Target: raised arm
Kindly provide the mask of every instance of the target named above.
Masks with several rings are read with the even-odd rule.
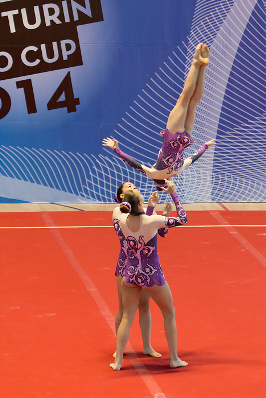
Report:
[[[146,211],[146,215],[150,216],[153,215],[154,209],[156,206],[159,200],[159,196],[157,192],[156,191],[152,193],[148,201],[148,206]]]
[[[177,215],[176,217],[168,217],[156,215],[151,216],[150,219],[151,224],[153,224],[154,230],[165,227],[165,226],[169,228],[185,224],[187,221],[187,216],[185,211],[180,201],[173,182],[169,180],[165,180],[168,186],[168,188],[167,189],[163,188],[164,191],[171,195],[172,198],[176,207]]]
[[[176,207],[177,215],[176,217],[165,217],[165,225],[169,228],[185,224],[186,222],[187,224],[187,216],[185,211],[176,192],[175,192],[171,194],[171,196],[172,198]]]
[[[165,225],[169,228],[181,225],[187,223],[187,216],[185,211],[179,198],[174,184],[172,181],[166,180],[168,187],[167,189],[163,188],[163,190],[169,194],[170,194],[173,200],[176,207],[177,215],[176,217],[165,217]]]
[[[148,206],[146,211],[146,215],[150,216],[153,215],[154,211],[154,209],[159,200],[159,196],[156,190],[155,192],[153,192],[148,201]],[[158,230],[158,234],[162,237],[164,238],[167,236],[168,232],[168,228],[159,228]],[[164,215],[168,215],[171,211],[171,206],[168,202],[168,204],[166,204],[163,214]]]

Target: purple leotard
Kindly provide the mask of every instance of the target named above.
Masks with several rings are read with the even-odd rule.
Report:
[[[139,237],[138,241],[133,237],[129,236],[125,239],[126,247],[126,252],[125,267],[122,276],[125,276],[126,282],[134,284],[140,286],[146,286],[150,287],[155,284],[161,286],[165,284],[165,278],[162,270],[160,264],[160,262],[157,250],[157,234],[145,244],[142,236]]]
[[[163,130],[160,133],[163,138],[163,144],[161,149],[159,152],[157,160],[153,167],[158,170],[163,170],[168,168],[168,173],[170,173],[174,170],[178,170],[182,166],[184,162],[183,157],[183,153],[186,148],[194,143],[191,139],[189,134],[185,131],[181,133],[177,132],[173,134],[167,129]]]
[[[119,276],[119,275],[123,276],[123,271],[124,273],[126,258],[127,258],[126,251],[126,245],[125,238],[122,232],[120,227],[119,220],[115,219],[112,221],[118,238],[120,242],[120,251],[115,272],[115,276]],[[162,237],[166,237],[168,233],[168,229],[167,227],[165,228],[161,228],[158,230],[158,234]],[[154,207],[150,206],[148,206],[146,211],[146,215],[152,215],[154,210]]]
[[[130,235],[125,238],[120,225],[120,220],[114,218],[113,223],[121,245],[121,251],[119,257],[116,272],[116,276],[121,275],[125,277],[126,282],[141,286],[151,287],[155,284],[161,286],[165,284],[165,278],[161,268],[157,248],[157,232],[148,242],[144,242],[143,235],[139,235],[138,239]],[[165,225],[168,227],[172,227],[182,225],[187,222],[187,217],[182,205],[179,200],[178,195],[175,193],[171,195],[176,206],[177,212],[177,217],[165,217]]]

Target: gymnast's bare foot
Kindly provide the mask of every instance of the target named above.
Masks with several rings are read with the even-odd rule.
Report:
[[[177,360],[171,360],[170,362],[170,366],[171,368],[184,367],[188,366],[188,363],[184,361],[183,361],[179,358],[177,356]]]
[[[193,58],[193,63],[197,65],[198,67],[203,66],[207,66],[209,59],[209,50],[207,46],[202,43],[199,43],[196,47],[195,52]]]
[[[207,45],[202,45],[201,52],[202,66],[205,67],[208,65],[209,59],[209,53],[210,53],[209,49]]]
[[[115,363],[110,364],[110,367],[115,371],[120,371],[122,364],[122,360],[121,362],[117,361],[113,362]]]
[[[149,348],[143,349],[143,354],[148,355],[152,357],[158,358],[162,357],[162,354],[159,353],[155,351],[152,347],[147,347]],[[116,351],[113,355],[114,358],[116,358]]]
[[[201,54],[203,43],[199,43],[196,47],[195,52],[193,58],[193,63],[197,65],[197,66],[201,66],[202,65]]]
[[[148,355],[155,358],[159,358],[163,356],[162,355],[154,350],[151,346],[145,349],[143,349],[143,354]]]

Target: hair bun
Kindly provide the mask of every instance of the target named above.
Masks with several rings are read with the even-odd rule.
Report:
[[[120,206],[121,213],[122,212],[126,212],[130,213],[132,208],[131,209],[131,204],[128,202],[122,202]],[[128,210],[128,211],[123,211],[123,209],[125,210],[125,206]]]

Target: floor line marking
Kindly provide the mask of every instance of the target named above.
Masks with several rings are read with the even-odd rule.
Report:
[[[75,226],[71,225],[65,226],[58,226],[54,225],[54,226],[6,226],[0,226],[0,229],[72,229],[93,228],[113,228],[113,226],[111,225],[103,225],[95,226],[89,225],[81,226],[83,225]],[[261,227],[266,228],[266,224],[240,225],[235,225],[227,224],[229,225],[222,224],[218,224],[220,225],[183,225],[182,228],[224,228],[228,226],[239,228],[250,228],[250,227],[254,228],[259,228]]]
[[[266,268],[266,259],[253,245],[236,230],[218,211],[210,211],[210,213],[216,221],[218,221],[231,235],[233,237],[239,242],[240,242],[245,249],[251,254]]]
[[[223,210],[228,211],[230,210],[223,204],[224,203],[218,202],[218,206],[219,204]]]
[[[85,286],[99,309],[103,317],[109,326],[113,334],[116,335],[115,330],[115,319],[107,304],[104,300],[99,291],[83,268],[73,252],[67,244],[58,230],[49,214],[44,211],[41,215],[44,222],[50,230],[51,233],[57,243],[74,270],[77,274]],[[159,386],[151,375],[146,367],[137,356],[137,354],[129,342],[128,346],[135,356],[134,361],[129,357],[127,357],[139,375],[154,398],[166,398]]]

